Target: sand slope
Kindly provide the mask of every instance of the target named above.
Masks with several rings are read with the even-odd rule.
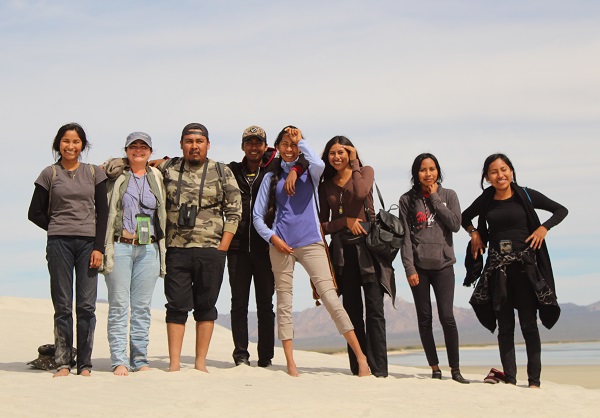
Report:
[[[354,377],[349,374],[346,357],[297,351],[296,360],[302,374],[300,378],[291,378],[285,373],[283,353],[277,347],[273,367],[266,369],[242,366],[234,367],[231,358],[232,345],[230,331],[221,327],[216,328],[209,354],[209,374],[193,371],[194,330],[192,320],[187,329],[183,355],[184,369],[178,373],[165,373],[168,357],[163,311],[155,311],[151,330],[150,357],[155,370],[144,373],[133,373],[126,377],[116,377],[111,374],[106,329],[107,304],[98,304],[93,376],[89,378],[75,376],[53,379],[50,372],[32,370],[24,363],[36,357],[38,345],[52,342],[52,306],[49,300],[23,299],[0,296],[0,329],[2,337],[0,350],[0,417],[96,417],[118,416],[131,417],[202,417],[315,416],[343,417],[432,416],[492,417],[496,416],[595,417],[600,406],[600,390],[558,384],[544,381],[542,390],[532,390],[519,386],[482,384],[482,375],[465,375],[477,381],[469,385],[460,385],[448,379],[433,381],[425,370],[398,366],[390,366],[390,377],[383,379]]]

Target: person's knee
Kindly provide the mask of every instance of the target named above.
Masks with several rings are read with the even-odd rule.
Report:
[[[257,309],[258,314],[265,313],[273,313],[273,307],[272,298],[264,298],[256,301]]]
[[[81,303],[83,304],[78,304],[76,307],[76,314],[78,318],[87,318],[94,317],[95,315],[95,303]]]
[[[249,315],[248,314],[248,304],[238,302],[234,303],[232,299],[231,309],[230,311],[232,315],[245,316]]]
[[[432,319],[430,315],[429,317],[423,318],[418,319],[418,326],[420,330],[424,330],[428,331],[432,330]]]
[[[534,318],[529,320],[523,321],[520,320],[520,325],[523,335],[539,334],[539,332],[536,319]]]
[[[452,328],[456,328],[456,322],[454,317],[451,313],[446,315],[440,315],[439,320],[440,320],[440,324],[444,327]]]
[[[422,309],[417,309],[417,321],[419,325],[420,328],[424,327],[425,328],[431,328],[432,326],[432,322],[433,318],[432,314],[431,309],[426,309],[420,308]]]
[[[319,296],[321,300],[325,306],[338,306],[342,307],[342,303],[337,296],[337,292],[333,286],[331,288],[321,289],[321,292],[319,292]]]
[[[280,280],[275,280],[275,291],[279,292],[283,292],[292,293],[293,285],[291,280],[292,279],[288,280],[278,279]]]

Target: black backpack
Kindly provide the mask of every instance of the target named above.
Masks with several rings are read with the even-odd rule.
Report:
[[[404,233],[402,223],[398,216],[391,213],[392,210],[399,209],[398,204],[391,205],[389,209],[385,211],[385,205],[381,194],[376,183],[374,183],[382,207],[376,217],[366,238],[366,244],[370,251],[385,260],[391,263],[395,258],[401,246]],[[371,221],[368,208],[364,208],[367,216],[367,220]]]

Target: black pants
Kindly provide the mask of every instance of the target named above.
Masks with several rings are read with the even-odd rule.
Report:
[[[210,321],[216,321],[218,314],[216,304],[222,283],[225,265],[226,252],[211,248],[184,248],[168,247],[166,257],[166,276],[164,282],[165,295],[167,300],[166,309],[166,323],[172,323],[185,324],[187,320],[189,311],[194,310],[193,314],[195,322]]]
[[[257,309],[258,329],[258,358],[260,363],[266,363],[274,357],[274,333],[275,315],[273,309],[274,281],[269,254],[256,252],[251,254],[246,251],[229,251],[227,257],[229,278],[231,289],[231,323],[234,346],[233,356],[234,360],[248,360],[250,356],[248,349],[248,308],[251,282],[254,276],[254,286]]]
[[[517,308],[520,326],[526,346],[527,358],[527,370],[529,385],[540,386],[541,362],[541,342],[537,322],[537,298],[529,280],[522,270],[520,263],[513,263],[507,267],[507,299],[501,310],[496,313],[498,328],[498,340],[500,355],[507,383],[516,383],[517,370],[514,341],[515,320],[514,309]]]
[[[410,288],[413,294],[417,316],[420,336],[429,366],[439,365],[439,361],[432,330],[432,308],[430,292],[430,285],[433,289],[437,305],[439,318],[443,331],[449,365],[452,369],[459,369],[459,340],[457,328],[453,312],[453,305],[455,282],[453,265],[440,270],[426,270],[416,267],[419,278],[419,285]]]
[[[379,377],[386,377],[388,373],[388,366],[386,336],[386,327],[384,314],[383,287],[377,282],[362,283],[358,261],[357,251],[355,245],[344,245],[344,265],[341,278],[343,291],[343,307],[347,312],[354,328],[355,333],[361,348],[365,354],[372,374]],[[358,364],[353,350],[348,345],[348,354],[351,371],[354,375],[358,375]],[[363,309],[363,302],[362,293],[364,293],[364,312]]]
[[[55,361],[59,369],[71,367],[73,340],[73,319],[72,315],[73,297],[73,271],[75,271],[75,293],[77,340],[77,373],[92,369],[91,359],[96,321],[95,310],[97,294],[97,278],[98,270],[89,268],[91,254],[93,250],[93,242],[79,238],[58,238],[48,237],[47,244],[47,258],[50,280],[51,296],[54,308]]]

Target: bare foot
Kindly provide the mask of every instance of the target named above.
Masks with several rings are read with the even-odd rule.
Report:
[[[295,363],[288,363],[287,366],[287,374],[293,377],[299,377],[299,375],[300,375],[298,371]]]
[[[534,385],[530,385],[527,387],[535,389],[540,389],[540,386]]]
[[[197,359],[195,362],[195,369],[200,371],[208,373],[208,370],[207,370],[205,361]]]
[[[127,367],[123,365],[119,365],[114,369],[113,374],[117,376],[128,376],[128,371]]]
[[[152,369],[148,366],[143,366],[138,369],[136,370],[139,371],[149,371]]]
[[[170,364],[168,370],[170,372],[176,372],[180,371],[180,366],[179,364],[175,365],[176,364]]]
[[[64,368],[59,370],[53,374],[53,378],[58,377],[62,377],[67,376],[70,374],[70,370],[68,368]]]
[[[91,371],[89,370],[83,370],[80,374],[80,376],[89,377],[91,377]]]
[[[358,368],[359,368],[358,372],[358,376],[360,377],[364,377],[369,376],[371,375],[367,361],[366,357],[362,358],[364,359],[358,360]]]

